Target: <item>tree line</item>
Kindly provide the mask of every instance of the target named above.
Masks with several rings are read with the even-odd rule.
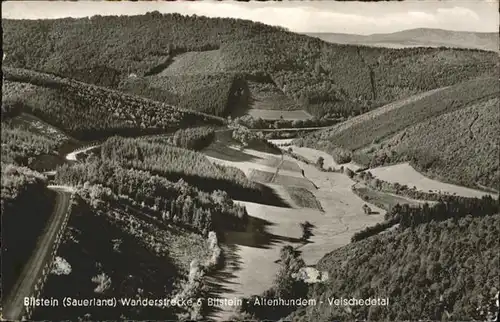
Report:
[[[269,129],[292,128],[322,127],[333,125],[342,121],[338,119],[328,119],[324,117],[320,119],[314,117],[309,119],[299,120],[301,119],[291,120],[286,120],[282,118],[277,120],[267,119],[263,119],[260,117],[256,118],[249,115],[245,115],[243,116],[234,118],[233,120],[234,122],[245,126],[251,129]]]
[[[215,129],[208,127],[195,127],[197,128],[178,129],[174,134],[168,141],[171,144],[176,147],[191,150],[201,150],[211,144],[215,137]]]

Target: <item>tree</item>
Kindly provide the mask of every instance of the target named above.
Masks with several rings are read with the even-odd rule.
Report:
[[[350,168],[346,167],[344,168],[344,172],[349,178],[353,178],[354,177],[354,173]]]
[[[301,236],[302,241],[306,242],[311,236],[313,236],[311,229],[315,227],[315,226],[309,222],[307,221],[306,221],[299,224],[301,228],[302,232],[302,238]]]
[[[324,158],[320,156],[320,158],[319,156],[316,162],[317,167],[321,168],[319,169],[323,168],[324,162]]]

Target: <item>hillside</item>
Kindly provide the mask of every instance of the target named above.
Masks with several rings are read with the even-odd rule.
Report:
[[[466,82],[453,86],[440,89],[398,101],[329,128],[309,135],[297,142],[306,146],[318,148],[332,154],[337,161],[347,161],[352,158],[355,162],[372,167],[409,161],[420,171],[447,181],[473,187],[478,184],[493,188],[498,187],[499,171],[497,162],[498,150],[495,133],[499,130],[496,120],[498,116],[498,81],[493,78],[485,78]]]
[[[3,68],[5,83],[3,87],[4,93],[2,100],[2,115],[15,115],[21,112],[31,113],[50,124],[71,134],[78,139],[91,140],[115,134],[132,135],[171,131],[177,128],[199,124],[224,124],[222,119],[207,115],[184,110],[165,104],[131,95],[114,90],[69,79],[23,69]]]
[[[67,297],[75,299],[85,298],[106,299],[115,296],[118,302],[122,298],[133,300],[146,298],[157,299],[171,298],[184,294],[188,296],[202,296],[203,292],[202,276],[215,265],[213,237],[206,238],[177,225],[170,225],[152,216],[160,213],[122,195],[118,196],[108,188],[88,183],[79,187],[70,219],[50,275],[43,291],[44,296],[60,299]],[[116,307],[94,305],[86,306],[78,306],[38,307],[32,320],[76,320],[81,319],[104,320],[129,319],[134,320],[155,319],[181,320],[179,314],[183,316],[195,313],[193,307],[134,305],[128,305],[119,302]],[[210,225],[210,220],[203,223]]]
[[[450,85],[479,76],[495,75],[498,59],[495,53],[470,50],[421,48],[403,50],[332,44],[313,38],[255,22],[233,19],[218,19],[153,12],[140,16],[103,17],[97,16],[91,18],[46,20],[2,20],[5,59],[4,64],[8,66],[26,68],[54,73],[105,86],[115,87],[130,75],[168,77],[185,74],[197,77],[201,74],[226,73],[236,73],[243,77],[256,77],[261,82],[275,85],[304,109],[315,116],[349,116],[358,114],[409,95],[436,88]]]
[[[130,77],[123,80],[118,84],[118,89],[122,91],[179,107],[180,108],[187,109],[219,116],[226,116],[234,113],[240,105],[244,106],[244,102],[240,102],[238,94],[242,86],[242,82],[240,78],[233,73],[213,73],[191,74],[185,69],[184,73],[165,75],[155,75],[143,77]],[[185,68],[192,67],[192,66],[186,64]]]
[[[209,193],[217,190],[226,191],[230,198],[276,205],[283,205],[280,199],[276,197],[271,189],[251,181],[238,168],[213,165],[203,154],[180,148],[170,146],[164,142],[151,143],[140,139],[132,139],[110,138],[101,147],[101,159],[119,164],[127,168],[149,171],[153,174],[159,175],[173,182],[182,180],[199,189]]]
[[[419,28],[384,34],[359,35],[353,34],[329,33],[307,33],[307,35],[318,38],[331,43],[365,45],[372,46],[394,48],[423,47],[444,47],[465,48],[485,50],[498,52],[499,48],[499,37],[498,33],[468,32],[426,28]]]
[[[293,321],[376,320],[402,321],[418,319],[435,321],[448,320],[455,321],[492,320],[498,312],[495,296],[498,296],[498,270],[499,256],[496,250],[499,246],[498,236],[500,224],[500,214],[481,214],[481,210],[477,209],[472,216],[426,222],[403,229],[394,229],[375,236],[351,244],[328,254],[318,262],[317,268],[328,272],[329,279],[322,285],[316,285],[310,288],[308,298],[316,299],[318,304],[301,308],[289,317]],[[334,304],[329,305],[329,300],[370,299],[389,299],[388,306],[346,306]]]

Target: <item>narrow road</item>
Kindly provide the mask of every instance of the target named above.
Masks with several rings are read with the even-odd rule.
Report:
[[[70,204],[70,199],[71,193],[59,187],[50,187],[56,192],[56,196],[54,209],[44,229],[37,242],[37,246],[34,250],[33,254],[26,264],[11,292],[6,298],[3,305],[2,319],[14,321],[20,321],[25,311],[24,298],[31,296],[35,286],[44,273],[43,271],[48,260],[50,260],[59,231],[60,232],[66,218],[68,208]]]
[[[66,160],[71,161],[77,161],[77,155],[81,153],[84,153],[95,148],[99,147],[101,145],[92,145],[90,146],[82,149],[78,149],[71,152],[66,155]]]
[[[310,127],[306,127],[300,128],[301,127],[288,128],[268,129],[270,128],[258,129],[249,129],[250,131],[255,132],[269,132],[288,131],[311,131],[325,129],[330,128],[334,125],[329,125],[331,126]]]

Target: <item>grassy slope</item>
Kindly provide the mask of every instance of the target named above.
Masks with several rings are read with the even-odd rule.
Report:
[[[485,320],[487,311],[493,311],[492,306],[498,283],[498,266],[499,258],[497,252],[500,214],[482,217],[470,217],[440,222],[435,221],[402,231],[394,230],[341,248],[325,256],[317,265],[318,269],[327,270],[329,274],[329,279],[324,286],[320,285],[312,288],[310,295],[318,300],[322,299],[325,303],[315,306],[310,306],[293,314],[293,321],[321,321],[365,319],[397,321],[419,319],[440,320],[447,317],[452,320]],[[350,313],[345,306],[328,305],[327,299],[332,297],[339,298],[390,298],[389,307],[371,307],[353,306]]]
[[[160,76],[174,76],[180,74],[188,75],[191,74],[210,74],[219,73],[225,71],[225,67],[219,50],[210,50],[212,51],[196,52],[190,52],[178,55],[168,67],[158,74]]]
[[[498,82],[491,78],[484,78],[470,81],[390,104],[332,127],[332,128],[309,135],[303,141],[305,145],[331,152],[336,148],[342,148],[350,153],[354,152],[354,159],[359,163],[377,165],[414,158],[417,164],[428,164],[426,160],[435,158],[439,161],[426,166],[429,172],[455,182],[470,185],[477,179],[485,186],[494,186],[497,174],[493,164],[495,151],[494,134],[497,129],[494,121],[496,113],[494,97],[498,95]],[[391,155],[385,159],[372,157],[382,147],[383,151],[398,153],[398,157]],[[469,133],[469,127],[474,119],[473,128],[482,130]],[[425,142],[426,147],[431,142],[432,148],[419,151]],[[455,153],[459,149],[465,149],[465,152]]]
[[[91,19],[67,19],[36,21],[25,21],[3,20],[5,64],[9,66],[23,67],[59,73],[86,81],[115,86],[131,72],[141,76],[151,70],[167,64],[171,58],[186,52],[218,50],[217,59],[227,72],[269,75],[277,85],[291,98],[305,102],[310,113],[317,115],[358,113],[411,94],[452,84],[481,75],[493,75],[498,61],[495,53],[463,50],[444,50],[428,48],[401,50],[329,44],[317,39],[254,22],[231,19],[211,19],[203,17],[187,17],[176,14],[166,15],[151,13],[143,16],[121,17],[95,17]],[[194,61],[205,60],[207,54],[190,53],[188,58]],[[93,73],[98,69],[98,77]]]
[[[112,90],[50,75],[21,69],[3,68],[4,77],[8,80],[17,84],[31,84],[11,87],[14,92],[9,94],[9,100],[26,112],[30,112],[51,124],[80,138],[93,139],[108,135],[119,133],[124,134],[134,134],[165,131],[184,126],[199,123],[220,124],[224,121],[218,118],[180,109],[164,104]]]
[[[396,205],[400,205],[407,204],[414,206],[423,204],[425,202],[407,198],[393,194],[388,193],[376,190],[366,186],[359,183],[353,186],[353,192],[360,196],[364,200],[368,202],[376,205],[384,210],[389,211]]]

